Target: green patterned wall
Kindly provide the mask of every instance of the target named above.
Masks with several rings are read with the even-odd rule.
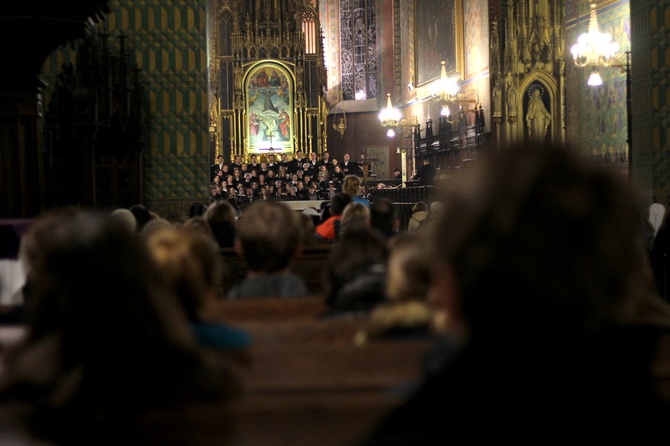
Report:
[[[639,49],[649,54],[648,65],[648,74],[641,73],[649,84],[645,89],[649,91],[651,102],[650,107],[641,113],[647,124],[639,129],[645,133],[635,140],[640,142],[642,147],[647,151],[641,161],[648,161],[650,166],[649,170],[653,173],[653,190],[662,202],[670,199],[670,99],[670,1],[649,1],[639,6],[640,14],[636,13],[635,18],[639,17],[641,22],[646,19],[649,27],[646,48]],[[639,94],[645,94],[642,90]],[[638,113],[637,107],[634,112]]]
[[[150,110],[149,135],[149,146],[144,158],[143,202],[151,209],[168,218],[187,214],[191,203],[207,201],[209,187],[208,85],[207,74],[208,63],[206,18],[207,0],[188,1],[174,0],[110,0],[109,5],[111,12],[101,25],[102,29],[110,34],[110,45],[118,45],[116,38],[122,34],[127,37],[126,47],[140,69],[146,86]],[[72,50],[65,46],[53,54],[44,66],[44,78],[52,84],[63,62],[73,59]],[[46,96],[47,104],[49,92],[47,88]]]

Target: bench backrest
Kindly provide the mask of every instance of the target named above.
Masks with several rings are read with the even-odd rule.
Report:
[[[215,318],[223,322],[246,321],[259,321],[289,319],[293,320],[302,319],[314,319],[326,311],[327,307],[324,300],[319,296],[306,296],[302,297],[268,297],[233,300],[225,299],[214,302],[211,308]]]
[[[312,246],[305,247],[300,254],[291,261],[290,268],[292,272],[303,278],[309,291],[314,294],[319,294],[323,291],[322,284],[322,272],[324,264],[332,246],[325,244],[320,244]],[[231,277],[226,277],[224,282],[227,289],[244,279],[248,268],[246,261],[232,248],[222,248],[221,253],[228,268],[228,273]]]
[[[251,348],[251,365],[248,373],[244,374],[249,391],[253,393],[278,392],[288,393],[297,392],[336,392],[371,391],[386,392],[401,391],[417,383],[421,376],[422,359],[431,345],[428,340],[384,340],[366,343],[360,346],[351,343],[346,345],[339,343],[293,343],[256,345]]]

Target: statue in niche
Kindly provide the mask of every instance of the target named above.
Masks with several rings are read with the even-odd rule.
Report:
[[[551,115],[547,110],[542,99],[539,89],[535,89],[533,92],[528,104],[528,108],[526,117],[526,121],[528,129],[528,137],[533,142],[540,143],[544,142],[548,128],[551,123]]]

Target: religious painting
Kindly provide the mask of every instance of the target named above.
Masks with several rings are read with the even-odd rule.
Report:
[[[435,80],[440,76],[441,61],[445,61],[448,74],[459,74],[462,78],[463,28],[458,24],[463,23],[463,15],[462,0],[415,0],[415,25],[416,29],[415,37],[417,87]]]
[[[293,113],[293,80],[288,70],[281,65],[274,63],[262,63],[250,70],[246,78],[246,99],[247,121],[246,125],[247,135],[247,153],[263,154],[272,151],[276,153],[293,153],[294,124]]]

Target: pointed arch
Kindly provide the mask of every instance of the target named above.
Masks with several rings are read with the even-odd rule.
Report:
[[[528,129],[526,120],[528,105],[532,95],[535,90],[540,90],[540,95],[547,110],[551,116],[551,122],[547,131],[547,138],[544,140],[549,143],[560,143],[562,122],[561,115],[562,108],[559,100],[558,87],[556,80],[547,73],[541,70],[537,70],[532,72],[521,81],[520,86],[521,97],[517,100],[517,114],[520,118],[518,128],[521,133],[517,135],[520,141],[528,138]]]

